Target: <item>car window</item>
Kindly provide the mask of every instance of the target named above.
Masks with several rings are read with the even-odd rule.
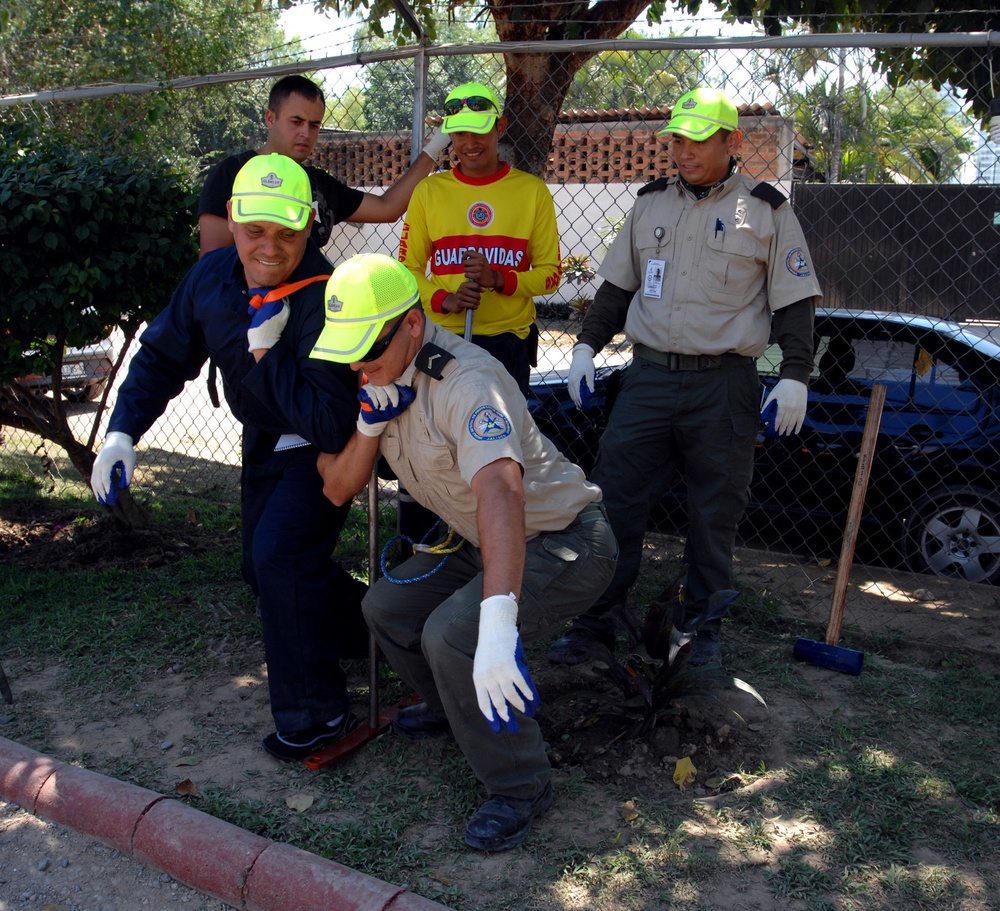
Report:
[[[868,397],[874,383],[884,384],[887,389],[886,401],[889,408],[926,410],[941,413],[967,413],[977,409],[980,397],[965,374],[943,350],[933,353],[918,340],[901,338],[883,337],[873,334],[851,338],[840,332],[831,332],[817,337],[812,386],[817,393],[845,397],[859,396]]]

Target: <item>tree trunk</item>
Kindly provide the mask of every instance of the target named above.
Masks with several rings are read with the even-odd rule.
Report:
[[[506,53],[507,93],[504,113],[508,116],[508,128],[504,139],[502,157],[512,165],[544,179],[553,138],[563,104],[575,74],[595,52],[537,53],[526,54]],[[531,17],[526,19],[525,8],[516,0],[488,0],[487,5],[495,24],[500,41],[510,42],[565,39],[596,40],[613,38],[623,33],[648,5],[648,0],[601,0],[590,7],[587,2],[556,3],[531,7]]]
[[[0,414],[8,427],[15,427],[35,434],[63,449],[85,483],[90,484],[94,464],[96,456],[91,447],[78,442],[69,426],[63,402],[57,402],[42,396],[35,395],[14,385],[0,386]],[[143,528],[151,525],[151,517],[147,510],[133,499],[130,490],[119,491],[117,506],[109,509],[118,521],[130,528]]]
[[[503,157],[512,165],[544,179],[553,138],[563,104],[573,78],[564,63],[566,55],[544,54],[529,54],[505,55],[507,63],[507,96],[505,110],[508,120],[508,127],[503,141],[505,148]]]

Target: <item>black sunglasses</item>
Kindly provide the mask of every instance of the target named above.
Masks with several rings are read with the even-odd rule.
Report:
[[[492,100],[484,96],[475,95],[464,98],[454,98],[445,101],[443,107],[444,114],[447,116],[453,116],[459,113],[463,107],[468,107],[470,111],[479,112],[493,111],[498,114],[500,114]]]
[[[405,318],[405,313],[399,317],[388,334],[379,340],[375,342],[364,356],[359,358],[359,362],[369,362],[377,359],[383,355],[387,350],[400,326]]]

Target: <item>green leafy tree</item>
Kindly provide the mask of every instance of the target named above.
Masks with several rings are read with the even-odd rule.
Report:
[[[942,183],[958,180],[965,156],[972,151],[971,124],[950,99],[926,84],[914,83],[895,89],[882,85],[874,89],[862,83],[840,88],[835,80],[817,82],[790,98],[798,129],[813,148],[813,155],[823,169],[827,180],[854,183],[882,183],[891,182]]]
[[[867,32],[890,34],[937,34],[993,31],[1000,30],[1000,9],[994,4],[970,4],[960,0],[899,6],[889,0],[805,0],[712,0],[714,7],[736,22],[761,24],[767,34],[777,36],[791,29],[804,28],[816,33]],[[952,85],[963,92],[975,115],[986,118],[991,98],[1000,95],[1000,48],[904,47],[879,49],[874,58],[874,67],[885,76],[891,87],[898,87],[915,80],[923,80],[937,90]],[[684,0],[677,6],[694,15],[703,7],[702,0]]]
[[[412,96],[400,88],[413,85],[414,66],[412,61],[389,61],[367,68],[362,89],[361,107],[366,129],[385,131],[408,130],[412,122]],[[429,62],[426,80],[427,112],[440,112],[444,101],[451,88],[469,81],[488,81],[501,91],[503,87],[503,61],[498,57],[474,57],[462,56],[433,56]],[[451,43],[496,41],[496,34],[489,22],[479,25],[451,21],[438,26],[437,40]],[[365,26],[355,36],[355,45],[358,50],[392,46],[392,40],[389,36],[371,37],[369,27]]]
[[[505,54],[505,112],[510,118],[505,143],[509,145],[514,165],[539,175],[544,173],[553,134],[575,75],[586,62],[596,55],[594,51],[581,50],[568,53],[545,52]],[[490,0],[480,7],[472,5],[463,8],[469,11],[484,10],[492,21],[499,42],[510,42],[570,39],[583,40],[600,40],[618,37],[645,11],[650,22],[658,22],[667,6],[665,0],[607,0],[568,2],[550,2],[526,6],[514,0]],[[332,11],[342,15],[361,12],[372,35],[385,35],[381,20],[391,16],[391,35],[397,42],[412,35],[412,31],[389,0],[277,0],[280,6],[289,7],[301,2],[311,2],[319,9]],[[410,4],[432,39],[448,16],[441,11],[463,9],[457,5],[443,7],[438,0],[418,0]]]
[[[252,0],[221,0],[212,4],[194,0],[159,0],[155,3],[94,0],[36,0],[36,3],[5,4],[6,16],[0,17],[0,78],[5,94],[21,94],[79,85],[165,81],[180,76],[217,72],[269,63],[268,49],[281,45],[283,54],[296,50],[285,44],[276,9],[256,11]],[[168,91],[5,109],[3,121],[32,120],[49,135],[60,134],[71,145],[106,148],[128,146],[147,159],[184,158],[193,165],[212,152],[247,147],[248,138],[260,134],[264,99],[248,97],[245,86],[216,86],[182,92]]]
[[[707,81],[704,55],[698,51],[604,51],[589,59],[575,74],[564,104],[567,109],[611,109],[666,104],[690,88]],[[631,29],[620,36],[626,39],[644,37],[639,33]]]
[[[906,33],[1000,30],[1000,11],[992,7],[978,11],[956,1],[920,6],[917,11],[904,11],[884,0],[846,0],[833,4],[828,2],[804,3],[800,0],[711,0],[712,6],[732,21],[760,23],[769,34],[781,34],[786,28],[801,27],[816,32],[863,31]],[[617,38],[644,12],[649,23],[661,22],[668,9],[698,14],[704,6],[703,0],[584,0],[525,5],[517,0],[490,0],[466,8],[483,11],[492,19],[500,42]],[[550,140],[576,75],[595,53],[583,50],[570,53],[506,54],[506,111],[511,120],[507,138],[513,148],[514,164],[538,174],[543,173]],[[985,54],[978,48],[911,48],[885,49],[876,55],[875,64],[894,88],[920,78],[938,89],[950,84],[964,90],[976,114],[985,117],[991,97],[1000,93],[992,74],[1000,72],[1000,48]],[[399,39],[413,34],[390,0],[276,0],[283,8],[306,2],[342,15],[362,13],[374,35],[383,34],[382,19],[391,16],[393,37]],[[441,14],[437,0],[413,0],[410,5],[433,39]]]
[[[194,231],[196,194],[176,171],[164,163],[153,165],[130,154],[67,149],[59,142],[43,141],[23,128],[3,128],[3,149],[0,153],[0,271],[5,281],[5,303],[0,332],[0,424],[33,432],[63,448],[80,474],[90,480],[98,418],[106,399],[102,400],[88,438],[78,440],[69,424],[61,387],[61,366],[65,346],[86,346],[108,335],[110,328],[120,327],[128,343],[134,338],[141,324],[161,310],[181,277],[198,257]],[[16,380],[27,372],[52,375],[53,398],[34,394]]]

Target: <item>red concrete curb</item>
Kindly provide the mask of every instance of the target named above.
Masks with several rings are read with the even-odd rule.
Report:
[[[171,875],[176,880],[245,911],[450,911],[444,906],[393,885],[299,849],[259,837],[163,795],[52,759],[0,736],[0,796],[38,816],[75,830]]]

